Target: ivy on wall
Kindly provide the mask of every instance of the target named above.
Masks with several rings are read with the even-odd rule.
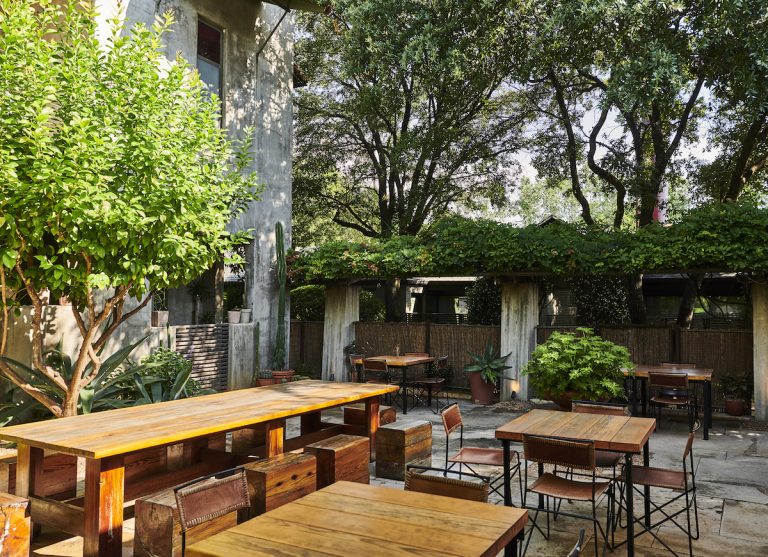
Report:
[[[572,224],[555,224],[544,227],[534,225],[521,228],[498,222],[451,217],[440,220],[417,236],[400,236],[385,240],[354,243],[335,241],[293,253],[290,259],[290,275],[293,285],[356,278],[389,278],[413,276],[442,276],[476,274],[517,274],[563,276],[605,274],[624,274],[634,272],[666,272],[697,269],[742,272],[768,271],[768,210],[749,203],[704,205],[687,213],[670,225],[651,224],[634,231],[609,231]]]

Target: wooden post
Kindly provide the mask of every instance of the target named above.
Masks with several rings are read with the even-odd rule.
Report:
[[[313,412],[313,413],[302,415],[300,419],[300,434],[304,435],[318,431],[321,427],[321,412]]]
[[[753,316],[753,355],[755,410],[755,418],[759,420],[768,420],[768,284],[753,283],[751,287],[752,310]]]
[[[100,459],[86,459],[84,510],[85,521],[83,555],[87,557],[105,556],[110,557],[120,557],[122,553],[122,539],[124,488],[124,466],[122,455]]]
[[[513,390],[517,393],[519,399],[527,400],[529,395],[527,377],[519,373],[528,361],[535,346],[536,338],[536,328],[539,322],[539,297],[540,289],[539,284],[530,282],[518,283],[506,282],[501,284],[501,330],[500,351],[501,355],[511,354],[507,360],[507,365],[512,366],[505,374],[501,381],[501,400],[508,400]]]
[[[283,453],[283,448],[285,428],[285,424],[284,420],[274,420],[266,423],[266,457],[272,457]]]
[[[17,446],[17,462],[15,495],[19,497],[26,498],[32,495],[42,495],[42,478],[44,458],[44,453],[43,449],[19,443]]]
[[[345,285],[328,285],[325,292],[325,310],[323,340],[322,375],[323,380],[349,381],[349,374],[347,369],[346,358],[343,349],[354,340],[354,323],[359,320],[359,288]]]
[[[367,432],[370,442],[370,460],[375,461],[375,440],[377,431],[378,431],[380,419],[379,412],[380,398],[379,396],[366,399],[365,408],[365,420]]]

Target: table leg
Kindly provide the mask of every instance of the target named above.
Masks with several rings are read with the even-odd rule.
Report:
[[[538,508],[540,509],[544,509],[545,504],[544,499],[544,495],[540,494],[538,497]],[[539,463],[538,466],[538,477],[541,477],[544,473],[544,467],[543,463]]]
[[[401,388],[402,392],[403,407],[403,413],[405,416],[408,412],[408,406],[407,391],[406,387],[407,383],[406,378],[407,380],[407,366],[402,368]]]
[[[712,381],[704,381],[704,421],[703,440],[709,440],[709,430],[712,426]]]
[[[302,415],[300,418],[300,434],[305,435],[319,430],[321,426],[321,412],[313,412],[313,413]]]
[[[99,556],[120,557],[122,553],[122,539],[124,488],[124,468],[123,455],[99,459],[86,459],[85,495],[84,500],[84,540],[83,553],[84,557]]]
[[[631,392],[631,396],[630,400],[631,404],[631,412],[632,416],[637,416],[637,401],[638,403],[637,391],[638,381],[636,376],[632,376],[629,380]]]
[[[20,497],[28,497],[32,495],[42,495],[42,478],[44,462],[44,451],[42,449],[19,443],[17,446],[17,464],[15,494]],[[39,534],[39,525],[31,524],[30,529],[32,536]]]
[[[627,515],[627,557],[634,557],[634,526],[633,503],[633,491],[632,468],[632,453],[626,453],[625,478],[626,507]]]
[[[503,470],[504,492],[504,504],[507,506],[512,506],[511,493],[511,484],[510,469],[511,465],[510,442],[507,438],[502,440],[503,454]]]
[[[370,460],[375,461],[375,441],[376,433],[379,427],[379,417],[380,396],[370,398],[366,399],[365,404],[365,417],[367,430],[367,434],[370,440]]]
[[[285,420],[275,420],[265,423],[266,443],[266,456],[267,458],[278,455],[283,453],[283,446],[285,434]]]
[[[644,487],[644,501],[645,521],[646,527],[650,528],[651,524],[651,499],[650,486],[646,485]],[[643,466],[648,467],[650,463],[649,458],[649,444],[650,440],[648,440],[643,447]]]
[[[505,547],[504,556],[507,557],[517,557],[518,549],[518,540],[522,543],[524,535],[522,531],[521,533],[514,537],[512,541]]]
[[[641,378],[640,381],[641,389],[640,387],[641,398],[641,402],[642,416],[647,418],[648,414],[647,412],[648,406],[648,399],[647,378]]]

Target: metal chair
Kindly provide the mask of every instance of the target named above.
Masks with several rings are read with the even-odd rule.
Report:
[[[174,492],[176,499],[182,537],[182,556],[185,552],[186,536],[187,531],[193,527],[242,509],[249,509],[250,503],[245,468],[239,467],[199,478],[175,487]],[[212,535],[218,532],[214,530],[207,534]]]
[[[358,360],[366,358],[364,354],[349,354],[348,357],[350,366],[351,374],[350,378],[352,382],[359,382],[362,380],[362,376],[360,372],[361,365],[357,363]]]
[[[426,376],[416,379],[412,384],[415,390],[414,397],[417,405],[423,405],[428,407],[434,414],[438,414],[440,410],[450,404],[445,387],[446,380],[440,373],[446,371],[448,364],[448,355],[437,358],[434,365],[434,372],[438,374],[432,377]],[[445,404],[440,404],[440,393],[445,392]],[[434,409],[432,406],[433,397],[436,403]]]
[[[459,477],[463,475],[463,466],[476,476],[480,475],[472,466],[484,466],[503,467],[504,455],[503,449],[491,448],[467,447],[463,445],[463,421],[458,404],[454,403],[445,408],[440,412],[446,435],[445,463],[444,476],[457,465]],[[514,457],[516,463],[510,463],[510,480],[517,474],[521,501],[523,498],[523,490],[520,459],[518,451],[511,451],[510,458]],[[503,474],[489,480],[490,489],[503,499]],[[450,448],[450,437],[458,429],[460,433],[460,442],[458,451],[449,456]]]
[[[687,374],[683,373],[672,372],[649,372],[648,384],[651,396],[650,401],[651,405],[656,408],[657,422],[660,426],[662,408],[685,408],[688,412],[689,430],[693,430],[693,425],[698,413],[698,405],[696,397],[690,388]]]
[[[580,557],[583,549],[585,533],[585,529],[580,529],[578,540],[573,548],[568,554],[567,557]]]
[[[365,383],[394,384],[400,383],[395,379],[386,362],[387,361],[368,358],[364,358],[362,364],[364,379]],[[396,399],[400,400],[399,391],[395,395],[389,394],[385,395],[385,402],[390,405],[394,403]]]
[[[605,494],[612,499],[611,481],[598,481],[596,470],[594,442],[553,437],[536,436],[523,434],[524,458],[529,461],[538,463],[539,472],[538,477],[532,485],[528,487],[528,469],[525,467],[525,498],[529,492],[539,495],[539,503],[536,508],[523,552],[523,556],[527,551],[534,529],[538,529],[545,538],[549,540],[550,527],[549,514],[551,513],[549,499],[561,500],[591,502],[592,517],[559,511],[566,516],[591,520],[593,524],[595,549],[595,556],[598,552],[598,528],[604,540],[603,549],[604,556],[608,543],[608,531],[611,526],[613,505],[610,501],[607,508],[606,528],[604,529],[597,516],[597,500]],[[572,480],[554,473],[544,473],[545,463],[566,469],[579,470],[590,477],[589,481]],[[537,523],[538,515],[543,511],[547,516],[547,529],[546,534]]]
[[[638,493],[644,496],[642,489],[646,487],[665,489],[681,492],[678,495],[659,505],[650,500],[652,514],[656,512],[663,514],[662,519],[647,526],[641,518],[634,518],[634,522],[646,531],[671,553],[677,557],[677,553],[657,535],[658,527],[667,522],[671,522],[688,536],[689,557],[693,557],[692,541],[699,539],[699,526],[695,478],[696,471],[693,454],[693,443],[700,424],[698,420],[689,434],[683,453],[682,464],[682,470],[678,470],[641,466],[634,466],[632,471],[633,489]],[[624,507],[624,486],[625,478],[623,473],[619,479],[621,483],[619,509],[619,520]],[[668,507],[683,497],[685,501],[684,507],[674,510]],[[680,524],[676,518],[684,513],[686,517],[686,525]],[[695,530],[695,535],[691,527],[691,509],[693,509]]]
[[[488,477],[476,476],[480,481],[471,481],[435,475],[429,475],[423,472],[432,470],[442,472],[444,470],[428,467],[409,467],[406,473],[404,490],[457,498],[487,503],[490,491],[490,485]]]

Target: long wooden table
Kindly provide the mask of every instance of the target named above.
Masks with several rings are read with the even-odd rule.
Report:
[[[527,520],[527,510],[406,491],[399,489],[346,482],[339,482],[186,548],[187,557],[224,557],[323,556],[410,557],[417,555],[424,557],[454,556],[469,557],[492,557],[507,547],[509,553],[516,555],[516,545]]]
[[[713,370],[709,368],[701,368],[681,366],[663,366],[639,365],[631,370],[624,370],[625,375],[633,380],[632,398],[631,402],[633,414],[636,414],[637,404],[637,392],[640,391],[642,416],[647,416],[648,389],[647,385],[649,373],[653,372],[664,373],[675,373],[686,374],[690,382],[703,384],[703,408],[704,412],[703,429],[703,440],[709,440],[709,430],[712,426],[712,386]],[[641,385],[640,389],[636,388],[639,379]]]
[[[302,381],[266,387],[227,392],[181,400],[102,412],[16,426],[0,429],[0,439],[18,443],[16,495],[29,498],[33,519],[69,529],[69,533],[84,536],[84,556],[119,556],[121,552],[123,513],[125,494],[125,456],[148,448],[166,446],[189,441],[204,448],[210,436],[263,423],[266,431],[266,456],[282,454],[286,417],[301,416],[302,434],[321,427],[320,412],[325,409],[363,400],[366,405],[366,429],[373,442],[379,420],[379,399],[383,395],[396,390],[396,386],[369,384],[334,383],[319,381]],[[85,496],[82,505],[52,501],[41,497],[44,448],[86,458]]]
[[[405,394],[405,388],[407,384],[407,372],[409,367],[420,365],[428,365],[435,362],[436,358],[431,356],[399,355],[381,355],[362,358],[359,358],[354,361],[355,366],[359,366],[363,364],[363,359],[382,361],[386,362],[387,366],[391,368],[396,368],[401,370],[401,387]],[[407,396],[404,394],[402,398],[403,402],[402,406],[403,414],[407,414],[408,410],[407,401]],[[362,375],[359,375],[360,379],[363,380]]]
[[[542,410],[533,410],[497,428],[495,437],[502,441],[504,456],[504,496],[506,505],[511,505],[510,466],[510,441],[522,442],[524,434],[561,437],[582,440],[594,441],[595,449],[625,453],[625,468],[628,522],[627,531],[627,555],[634,556],[634,528],[632,476],[632,456],[642,452],[645,467],[649,465],[649,439],[656,427],[655,419]],[[650,499],[649,488],[645,489],[645,506],[646,524],[650,523]],[[539,505],[543,508],[543,498],[540,496]],[[538,467],[542,474],[542,464]]]

